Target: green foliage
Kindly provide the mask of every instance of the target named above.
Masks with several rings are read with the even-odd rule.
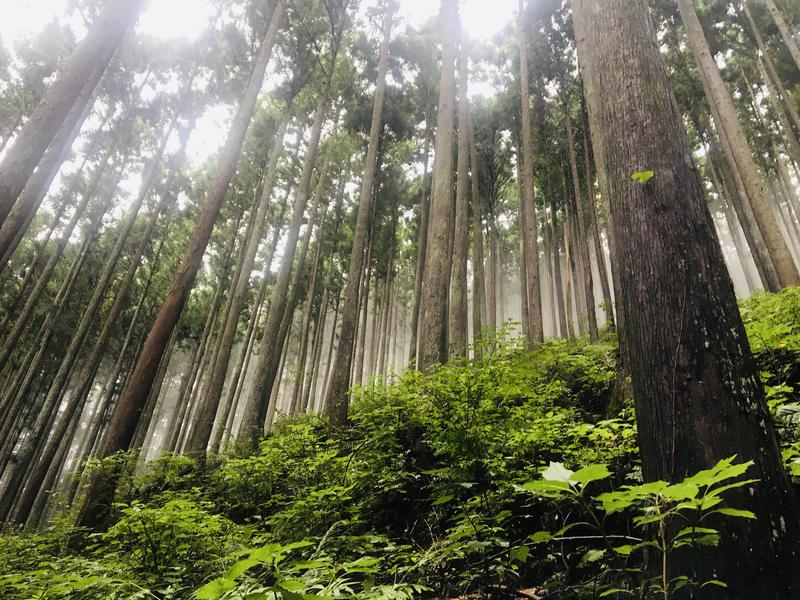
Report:
[[[255,455],[210,457],[202,464],[182,456],[163,456],[136,473],[130,456],[120,455],[96,464],[99,469],[121,469],[124,474],[109,531],[87,537],[57,522],[46,534],[10,533],[0,538],[0,558],[7,574],[0,578],[0,596],[14,598],[337,598],[390,599],[480,594],[501,598],[524,586],[566,598],[637,595],[646,598],[687,586],[718,585],[672,569],[682,554],[696,548],[712,553],[725,520],[753,517],[725,503],[729,491],[746,484],[747,465],[728,460],[677,483],[641,482],[634,414],[629,406],[616,413],[610,407],[616,379],[617,346],[609,336],[599,343],[550,341],[527,353],[517,340],[503,336],[485,341],[482,361],[456,360],[431,373],[405,372],[391,386],[369,384],[354,391],[350,425],[333,437],[325,421],[311,416],[283,419]],[[772,297],[758,297],[744,306],[748,330],[765,341],[756,354],[760,367],[781,376],[766,375],[768,399],[780,426],[785,461],[790,474],[800,478],[800,442],[797,438],[795,383],[789,358],[796,349],[786,326],[798,293],[789,289],[776,305]]]
[[[535,543],[558,542],[560,549],[556,551],[565,562],[579,555],[578,567],[603,560],[604,572],[593,576],[588,587],[601,597],[619,594],[640,598],[667,598],[684,587],[725,586],[724,582],[715,580],[697,581],[685,573],[675,574],[671,566],[677,554],[701,547],[716,547],[720,540],[720,531],[714,527],[720,517],[754,519],[755,515],[750,511],[726,507],[723,503],[725,495],[732,490],[751,484],[756,480],[741,478],[753,463],[737,463],[731,458],[719,462],[713,467],[673,484],[663,481],[623,486],[619,489],[591,496],[586,489],[599,489],[595,482],[603,482],[612,476],[606,465],[598,464],[587,466],[573,472],[559,463],[553,463],[541,473],[541,479],[523,484],[522,489],[544,498],[561,502],[570,516],[557,531],[540,531],[529,537]],[[642,537],[608,532],[606,524],[609,517],[618,513],[625,514]],[[648,556],[654,549],[657,554],[660,567],[656,575],[648,566]]]
[[[638,171],[633,173],[631,177],[632,180],[642,185],[646,184],[651,179],[654,177],[654,171],[650,170],[644,171]]]

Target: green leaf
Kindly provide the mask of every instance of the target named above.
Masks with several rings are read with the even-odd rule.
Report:
[[[731,508],[721,508],[714,511],[714,512],[728,516],[744,518],[751,519],[757,519],[756,515],[752,512],[748,510],[744,510]]]
[[[453,495],[444,495],[437,498],[436,498],[432,504],[432,506],[439,506],[447,503],[451,501],[454,497]]]
[[[546,531],[539,531],[529,536],[529,539],[535,543],[541,543],[550,541],[553,537],[551,533]]]
[[[585,485],[593,481],[605,479],[611,476],[611,473],[605,464],[597,464],[584,467],[575,472],[570,476],[570,480]]]
[[[530,549],[526,546],[522,546],[517,548],[512,548],[509,552],[509,561],[514,562],[525,563],[530,552]]]
[[[200,588],[197,592],[197,598],[200,600],[216,600],[229,591],[236,587],[236,582],[225,578],[218,578]]]
[[[645,171],[640,171],[634,172],[631,178],[632,180],[637,182],[643,185],[653,178],[655,172],[651,170],[647,170]]]

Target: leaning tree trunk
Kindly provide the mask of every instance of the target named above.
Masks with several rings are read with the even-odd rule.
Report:
[[[420,311],[420,322],[418,368],[423,372],[438,363],[446,363],[448,356],[447,340],[449,276],[450,272],[450,241],[452,237],[452,201],[453,155],[452,147],[454,112],[455,62],[459,23],[457,0],[441,0],[442,34],[442,47],[440,89],[437,119],[433,189],[428,231],[428,243],[425,261]]]
[[[221,334],[219,348],[216,359],[213,364],[207,391],[202,399],[189,448],[189,453],[199,453],[205,451],[211,437],[214,422],[222,393],[241,312],[249,286],[250,276],[257,252],[276,178],[278,162],[282,154],[284,139],[291,115],[290,106],[287,106],[276,134],[260,198],[254,218],[254,222],[242,252],[242,260],[234,288],[231,292],[231,301]]]
[[[366,247],[369,242],[367,235],[374,197],[373,193],[378,149],[383,123],[382,117],[388,65],[388,56],[393,14],[392,4],[387,4],[384,17],[383,32],[370,132],[354,235],[354,240],[345,288],[341,319],[341,336],[333,368],[330,389],[326,391],[325,403],[333,427],[341,427],[347,419],[348,403],[347,387],[350,378],[354,336],[358,318],[360,282],[364,267]]]
[[[125,36],[136,20],[145,0],[111,0],[90,28],[86,36],[74,52],[63,69],[58,79],[49,89],[0,162],[0,225],[5,220],[43,155],[61,129],[72,130],[84,110],[72,110],[84,90],[88,87],[94,89]],[[60,140],[65,146],[69,140],[69,135]],[[62,149],[51,146],[52,150],[60,155]],[[88,102],[93,95],[89,94],[84,96],[84,102]]]
[[[768,201],[766,188],[763,180],[759,174],[745,135],[738,118],[731,94],[726,87],[714,58],[711,53],[700,23],[691,0],[677,0],[687,33],[688,41],[696,60],[698,68],[706,82],[711,95],[709,101],[718,108],[714,116],[719,116],[719,126],[728,140],[734,161],[740,174],[757,223],[769,251],[781,287],[800,284],[800,276],[776,220],[775,215]]]
[[[755,461],[750,473],[756,481],[729,494],[733,506],[752,510],[758,519],[721,519],[711,525],[720,528],[722,540],[714,552],[677,556],[670,577],[680,574],[724,581],[728,588],[703,589],[703,598],[765,598],[775,600],[795,597],[800,591],[800,572],[796,569],[800,508],[785,473],[760,382],[697,170],[691,162],[691,148],[659,51],[647,4],[628,0],[572,0],[575,29],[595,147],[605,162],[616,264],[624,265],[618,295],[625,318],[622,333],[628,348],[645,479],[676,481],[736,454],[739,461]],[[645,170],[654,172],[649,182],[636,182],[630,175]]]
[[[18,201],[14,204],[0,228],[0,274],[4,270],[15,250],[31,223],[41,203],[69,153],[76,138],[91,109],[90,99],[94,96],[94,86],[87,84],[71,111],[80,113],[77,119],[67,118],[67,122],[59,130],[20,194]]]
[[[255,61],[248,85],[239,107],[195,230],[186,253],[140,355],[130,381],[118,402],[100,454],[105,457],[129,447],[140,415],[152,386],[157,369],[192,287],[204,253],[233,175],[255,107],[280,24],[282,23],[286,0],[279,0],[273,11],[271,21]],[[114,474],[106,481],[98,475],[91,483],[85,500],[78,517],[78,524],[91,527],[100,525],[115,490]]]
[[[777,6],[773,0],[765,0],[768,10],[780,33],[782,38],[792,57],[796,66],[800,71],[800,48],[794,38],[791,30]]]

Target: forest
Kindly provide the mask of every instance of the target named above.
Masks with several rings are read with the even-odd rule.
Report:
[[[5,0],[0,22],[0,599],[362,600],[479,599],[800,600],[800,0],[14,0]],[[13,20],[25,11],[34,19],[24,29]]]

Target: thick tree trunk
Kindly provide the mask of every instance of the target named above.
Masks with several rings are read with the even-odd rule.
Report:
[[[12,207],[0,228],[0,273],[2,273],[31,223],[42,201],[46,195],[62,164],[67,157],[78,134],[91,109],[92,104],[89,100],[93,97],[95,86],[87,84],[70,112],[79,111],[79,116],[73,120],[71,113],[56,135],[20,194],[18,201]]]
[[[438,108],[433,191],[428,231],[428,244],[426,253],[421,301],[418,366],[421,371],[425,371],[438,363],[445,363],[448,357],[447,336],[448,314],[448,299],[450,272],[450,242],[452,238],[452,199],[453,157],[452,140],[453,136],[455,75],[454,71],[459,23],[457,0],[441,0],[442,40],[440,91]]]
[[[781,287],[800,284],[800,275],[778,226],[774,213],[769,205],[765,185],[759,174],[745,135],[738,119],[731,95],[725,86],[718,67],[711,53],[700,23],[691,0],[678,0],[678,4],[687,33],[687,38],[702,76],[706,81],[710,94],[709,101],[716,106],[715,117],[719,116],[718,125],[729,142],[731,152],[753,210],[755,218],[770,254]]]
[[[48,147],[60,155],[61,149],[50,145],[60,130],[72,130],[83,113],[83,109],[72,110],[84,90],[89,86],[93,90],[125,36],[136,20],[145,0],[111,0],[98,17],[61,72],[59,78],[49,89],[0,162],[0,223],[3,223]],[[65,135],[61,142],[66,145],[70,137]],[[88,102],[92,95],[85,95],[84,102]]]
[[[750,474],[758,481],[732,493],[734,506],[755,511],[758,520],[731,519],[718,522],[723,538],[716,551],[674,561],[681,574],[725,581],[729,588],[717,590],[703,589],[703,598],[785,598],[798,595],[800,576],[795,566],[798,549],[798,502],[786,478],[758,376],[697,171],[691,161],[691,151],[661,57],[646,4],[624,0],[608,0],[601,6],[592,0],[572,0],[577,43],[583,73],[595,147],[600,147],[609,189],[611,225],[616,263],[624,265],[618,295],[625,316],[623,333],[630,357],[644,478],[675,481],[730,456],[755,462]],[[646,184],[631,180],[632,172],[652,170],[654,175]]]

